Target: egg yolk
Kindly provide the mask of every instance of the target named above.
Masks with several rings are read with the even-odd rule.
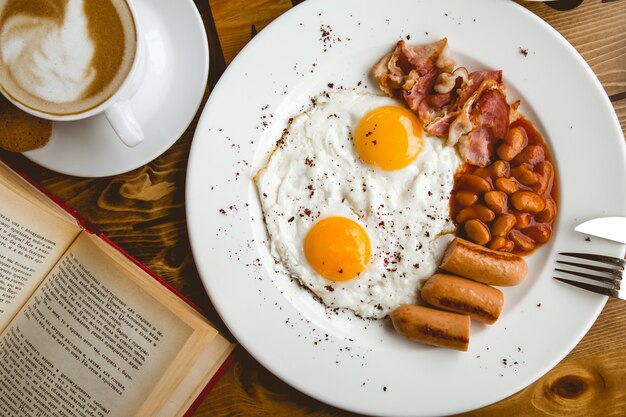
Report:
[[[337,281],[346,281],[357,277],[365,268],[370,261],[371,251],[369,238],[365,230],[357,223],[347,218],[341,217],[328,217],[315,224],[310,230],[304,240],[304,250],[306,258],[315,271],[328,280]]]
[[[360,120],[355,130],[354,139],[356,151],[362,160],[367,164],[385,170],[397,170],[405,167],[417,157],[423,146],[422,135],[422,126],[416,115],[409,109],[397,106],[383,106],[370,111]]]

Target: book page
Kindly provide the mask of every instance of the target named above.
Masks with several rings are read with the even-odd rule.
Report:
[[[176,358],[170,363],[168,368],[164,370],[150,395],[145,398],[144,403],[136,414],[140,416],[170,417],[187,415],[186,412],[232,351],[236,347],[216,331],[207,319],[155,279],[146,279],[144,271],[130,261],[120,252],[100,239],[93,242],[114,261],[127,271],[128,279],[134,280],[144,291],[160,301],[164,308],[168,308],[184,320],[187,324],[195,329],[195,334],[188,339]]]
[[[80,227],[76,224],[52,214],[28,201],[23,197],[0,183],[0,330],[4,328],[20,309],[31,294],[80,232]]]
[[[0,415],[34,415],[50,417],[62,414],[80,416],[133,416],[137,413],[164,373],[175,361],[176,356],[185,351],[186,344],[194,330],[170,310],[166,308],[128,277],[128,270],[100,251],[95,242],[96,237],[82,233],[76,240],[21,311],[0,337]]]
[[[76,220],[67,212],[48,197],[14,171],[9,167],[0,161],[0,184],[8,188],[24,198],[36,206],[62,219],[64,219],[72,223],[76,223]]]

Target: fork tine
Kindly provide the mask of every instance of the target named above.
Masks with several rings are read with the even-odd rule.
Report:
[[[623,259],[617,258],[601,255],[591,254],[579,253],[561,252],[560,255],[573,257],[590,260],[594,261],[601,262],[616,266],[623,270],[626,265],[626,261]]]
[[[616,290],[620,289],[619,281],[608,277],[603,277],[595,275],[574,271],[565,270],[563,269],[555,268],[555,271],[566,273],[597,281],[606,283],[612,285]]]
[[[616,290],[594,285],[589,284],[571,280],[556,277],[552,277],[555,279],[573,286],[587,290],[592,292],[617,298],[619,294]]]
[[[621,280],[623,271],[604,267],[579,263],[569,262],[557,260],[556,262],[561,264],[583,268],[596,271],[610,274],[616,277],[616,279]]]

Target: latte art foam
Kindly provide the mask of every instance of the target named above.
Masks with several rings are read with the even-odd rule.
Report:
[[[6,22],[0,35],[0,51],[3,61],[19,86],[32,95],[47,101],[58,103],[68,103],[81,98],[95,78],[96,70],[91,64],[96,49],[89,35],[87,19],[84,12],[83,0],[68,0],[63,21],[59,24],[51,18],[20,15],[10,17]]]
[[[125,0],[0,0],[0,86],[15,100],[30,108],[46,113],[60,115],[81,113],[97,106],[115,94],[130,71],[136,50],[136,30],[131,13]]]

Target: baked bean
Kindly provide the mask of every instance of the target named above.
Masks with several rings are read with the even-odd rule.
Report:
[[[507,239],[504,246],[501,249],[500,247],[500,251],[505,252],[510,252],[514,250],[515,245],[513,241]]]
[[[491,227],[491,231],[494,236],[501,237],[506,237],[510,231],[515,225],[517,220],[515,215],[511,214],[502,214],[497,218]]]
[[[545,207],[545,202],[543,198],[537,194],[533,192],[529,191],[519,191],[514,193],[511,197],[511,202],[514,208],[518,210],[527,212],[532,213],[538,213],[542,211]]]
[[[461,205],[465,207],[470,206],[475,203],[478,199],[478,195],[474,193],[470,192],[457,192],[454,197],[456,202]]]
[[[529,164],[522,164],[518,166],[511,169],[511,176],[522,184],[530,186],[530,185],[535,184],[539,182],[539,175],[533,171]]]
[[[485,179],[490,177],[491,175],[491,171],[486,167],[482,167],[478,168],[473,171],[473,175],[475,175]]]
[[[514,193],[519,190],[519,188],[518,184],[514,180],[507,178],[499,178],[495,180],[495,184],[494,184],[496,189],[502,191],[507,194],[510,195]]]
[[[538,223],[530,226],[522,230],[522,233],[537,242],[542,243],[546,243],[550,239],[552,232],[551,228],[546,224],[542,223]]]
[[[479,194],[482,194],[492,189],[491,185],[486,179],[474,174],[464,174],[458,179],[458,183],[459,187],[465,190],[472,191]]]
[[[489,248],[493,250],[497,250],[503,252],[511,252],[514,248],[514,243],[510,240],[507,239],[499,236],[494,238],[491,242],[489,246]]]
[[[528,142],[526,130],[522,126],[517,126],[510,129],[503,140],[504,143],[511,145],[516,145],[520,142],[523,144],[522,147],[526,146]]]
[[[505,238],[500,236],[495,236],[491,241],[489,248],[493,250],[500,250],[500,248],[504,247],[506,243],[506,239]]]
[[[488,243],[491,239],[489,229],[485,224],[478,220],[474,219],[470,219],[465,223],[464,227],[467,237],[472,241],[480,245],[484,245]]]
[[[516,219],[516,221],[515,225],[519,228],[521,229],[527,227],[530,223],[532,217],[531,214],[522,212],[516,212],[514,215]]]
[[[514,229],[510,233],[509,235],[516,247],[525,252],[529,252],[533,250],[535,246],[535,241],[518,230]]]
[[[541,161],[545,160],[545,155],[544,150],[541,146],[535,145],[529,145],[520,152],[511,162],[515,165],[519,165],[523,163],[534,165]]]
[[[556,206],[555,201],[550,198],[546,198],[546,204],[544,210],[537,214],[534,218],[539,222],[546,223],[551,222],[555,218],[556,212]]]
[[[538,165],[536,170],[539,178],[539,182],[533,185],[533,189],[537,194],[542,195],[546,192],[552,180],[553,172],[553,167],[551,163],[547,161],[541,161]]]
[[[483,197],[486,205],[496,213],[500,213],[504,212],[507,206],[507,202],[508,198],[504,192],[500,191],[490,191],[485,193]]]
[[[497,178],[504,177],[509,177],[510,173],[510,168],[508,162],[507,162],[500,160],[496,160],[491,166],[491,172],[493,176]]]
[[[497,148],[497,153],[500,158],[505,161],[510,161],[516,156],[520,153],[527,143],[527,138],[526,133],[524,129],[520,127],[515,127],[510,129],[503,141],[503,143]]]
[[[456,219],[457,224],[462,224],[471,219],[476,219],[480,220],[484,222],[491,222],[495,217],[495,213],[491,210],[485,206],[480,204],[476,204],[469,207],[462,209],[457,216]]]

